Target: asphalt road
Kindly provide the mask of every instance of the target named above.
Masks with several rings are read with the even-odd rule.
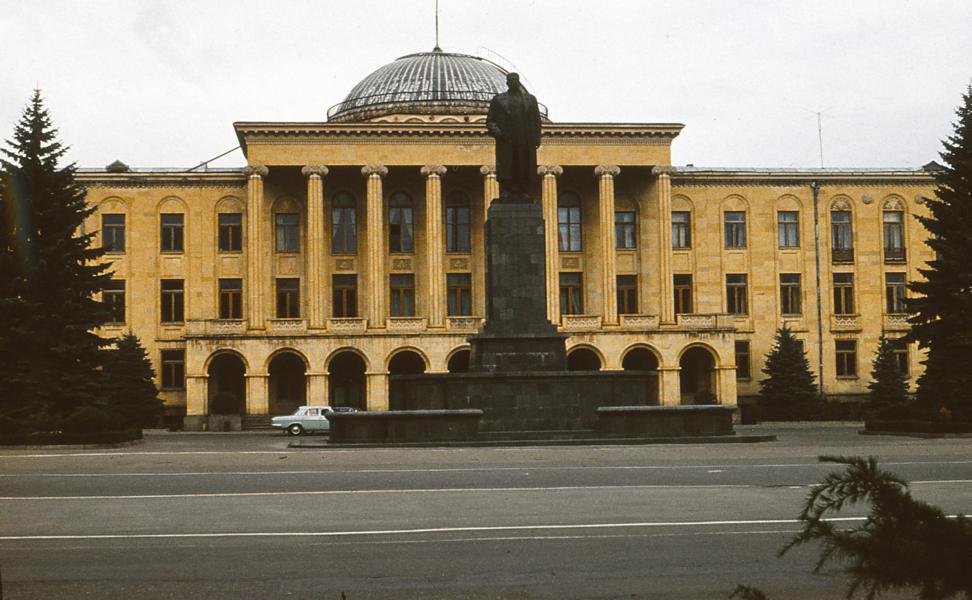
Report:
[[[808,426],[740,428],[779,436],[779,442],[756,444],[348,450],[287,449],[287,438],[271,434],[150,434],[144,444],[115,450],[0,450],[0,565],[4,600],[31,598],[314,598],[350,600],[382,598],[725,598],[739,582],[759,586],[773,598],[843,598],[845,582],[836,574],[810,575],[813,551],[807,548],[776,559],[776,552],[796,531],[795,517],[810,486],[836,467],[816,462],[820,454],[876,455],[884,466],[911,481],[914,495],[951,512],[972,512],[972,439],[931,440],[857,435],[854,425]]]

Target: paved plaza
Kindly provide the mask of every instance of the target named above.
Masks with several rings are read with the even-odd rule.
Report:
[[[738,582],[760,586],[774,598],[842,598],[843,582],[833,574],[810,575],[813,552],[804,549],[777,560],[776,552],[797,528],[795,517],[809,487],[835,467],[816,462],[820,454],[875,455],[888,468],[911,481],[914,494],[951,512],[972,512],[972,440],[858,435],[855,424],[740,426],[740,433],[775,433],[780,441],[758,444],[386,449],[295,449],[279,434],[148,434],[143,444],[111,450],[0,449],[0,561],[4,600],[35,598],[311,598],[351,600],[379,598],[726,598]]]

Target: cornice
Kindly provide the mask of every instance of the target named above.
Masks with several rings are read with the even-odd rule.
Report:
[[[143,173],[135,172],[115,173],[99,172],[78,172],[75,177],[83,186],[91,188],[108,187],[116,189],[159,187],[199,187],[222,188],[242,188],[246,186],[246,177],[240,172],[223,172],[217,173],[195,172],[147,172]]]
[[[888,185],[927,187],[935,184],[934,174],[917,171],[893,170],[854,170],[828,171],[824,170],[802,171],[758,171],[706,171],[686,172],[673,168],[670,172],[672,184],[679,186],[725,186],[748,185],[771,186],[806,186],[815,181],[820,185],[861,186]]]

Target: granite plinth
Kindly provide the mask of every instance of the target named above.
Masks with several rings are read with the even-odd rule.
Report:
[[[598,419],[597,427],[599,432],[605,436],[638,437],[709,436],[734,434],[732,420],[736,405],[683,405],[681,406],[621,406],[599,407],[596,411]]]
[[[406,412],[396,411],[343,413],[334,413],[328,416],[330,423],[329,442],[348,444],[361,443],[400,443],[423,442],[467,441],[476,439],[479,429],[479,422],[484,412],[478,410],[418,410]]]

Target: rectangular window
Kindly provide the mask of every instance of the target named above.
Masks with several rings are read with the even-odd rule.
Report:
[[[725,221],[725,247],[728,249],[738,249],[746,247],[746,233],[745,212],[741,211],[725,211],[724,215]]]
[[[736,340],[735,345],[736,379],[747,380],[751,379],[750,341],[746,340]]]
[[[353,274],[332,275],[332,283],[333,297],[332,304],[333,316],[336,318],[354,318],[358,316],[357,309],[357,275]]]
[[[160,248],[161,252],[183,252],[184,234],[184,215],[180,213],[172,214],[160,214]]]
[[[853,262],[854,258],[852,236],[851,211],[831,211],[832,261],[837,263],[844,262]]]
[[[125,323],[126,317],[126,282],[123,280],[117,280],[113,279],[108,282],[103,291],[103,302],[110,313],[109,323],[114,324],[121,324]]]
[[[578,272],[564,272],[559,274],[560,284],[560,304],[561,314],[571,315],[572,314],[583,314],[583,304],[582,273]]]
[[[886,284],[886,310],[888,314],[901,314],[907,312],[905,301],[906,295],[906,290],[905,273],[892,273],[890,272],[885,274]]]
[[[125,214],[102,214],[102,246],[105,251],[111,253],[125,253]]]
[[[182,323],[184,320],[184,282],[180,279],[163,279],[161,282],[161,322],[166,323]]]
[[[727,313],[738,315],[748,315],[748,301],[747,284],[748,276],[745,274],[726,274]]]
[[[562,199],[558,206],[558,247],[560,252],[580,252],[582,248],[582,234],[581,211],[578,199],[572,195]]]
[[[275,244],[276,252],[281,253],[292,253],[299,252],[299,235],[300,231],[299,220],[299,215],[295,213],[277,213],[275,216]]]
[[[615,212],[615,225],[616,249],[632,249],[636,248],[636,212],[625,211],[625,212]]]
[[[219,279],[219,319],[242,319],[242,279]]]
[[[185,389],[185,350],[161,350],[161,385],[162,389],[169,389],[178,390]]]
[[[786,315],[797,315],[802,314],[801,293],[801,274],[780,274],[780,292],[781,314]]]
[[[692,274],[673,274],[674,294],[674,300],[675,314],[692,314],[693,308]]]
[[[835,340],[836,358],[836,371],[837,377],[843,377],[850,378],[857,377],[857,344],[856,340]]]
[[[468,206],[446,206],[446,251],[452,253],[470,253],[470,210]]]
[[[672,247],[677,249],[680,248],[691,248],[691,213],[687,211],[672,211]]]
[[[296,278],[278,278],[276,281],[276,318],[300,318],[300,280]]]
[[[903,262],[905,258],[903,212],[899,211],[883,211],[883,220],[884,256],[886,262]]]
[[[892,340],[893,348],[893,353],[895,357],[899,372],[905,377],[910,377],[909,358],[908,344],[901,339]]]
[[[447,314],[450,316],[469,316],[472,314],[471,303],[471,274],[467,273],[449,273],[447,276]]]
[[[780,248],[795,248],[799,247],[799,212],[795,211],[778,211],[778,244]]]
[[[637,275],[618,275],[616,279],[617,299],[618,314],[638,314]]]
[[[218,215],[218,243],[219,252],[240,252],[242,249],[242,213],[222,213]]]
[[[410,274],[392,274],[390,277],[391,301],[391,316],[396,317],[407,317],[414,316],[415,312],[415,292],[414,275]]]
[[[335,198],[332,210],[332,254],[356,254],[356,209],[353,198],[345,194]]]
[[[854,277],[853,273],[833,273],[834,299],[834,314],[855,314],[854,295]]]
[[[414,252],[414,240],[413,209],[410,207],[396,207],[394,206],[389,209],[389,252],[394,253],[410,253]]]

